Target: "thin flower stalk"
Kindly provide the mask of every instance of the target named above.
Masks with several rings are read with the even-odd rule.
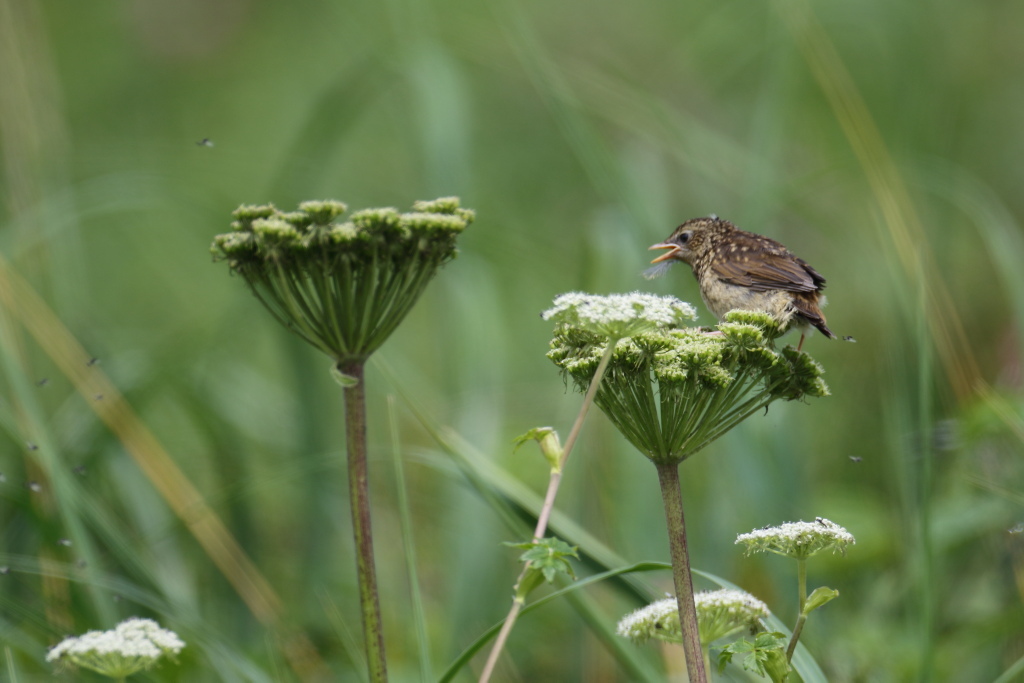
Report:
[[[787,660],[791,661],[807,618],[805,611],[807,599],[806,558],[797,558],[798,570],[798,615],[796,623],[793,629],[790,641],[787,647],[786,654]]]
[[[552,467],[548,487],[533,535],[533,541],[537,542],[545,536],[548,523],[562,478],[563,469],[576,442],[587,414],[592,404],[605,369],[610,359],[614,344],[610,342],[595,374],[570,433],[557,466]],[[526,562],[513,587],[514,591],[513,602],[491,649],[479,679],[480,683],[487,683],[492,675],[509,636],[525,603],[525,595],[521,595],[519,589],[531,569],[531,563]]]

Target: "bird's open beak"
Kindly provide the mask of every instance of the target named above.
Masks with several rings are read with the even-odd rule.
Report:
[[[648,250],[653,250],[664,249],[668,250],[651,261],[652,264],[662,262],[675,257],[681,250],[678,245],[666,242],[652,245]]]

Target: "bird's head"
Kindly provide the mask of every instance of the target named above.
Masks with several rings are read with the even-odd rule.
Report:
[[[730,223],[713,215],[709,217],[694,218],[677,227],[670,237],[664,241],[650,246],[649,250],[664,250],[666,251],[651,261],[652,264],[668,263],[672,260],[679,260],[691,265],[711,248],[714,236],[718,233],[726,231],[732,227]]]

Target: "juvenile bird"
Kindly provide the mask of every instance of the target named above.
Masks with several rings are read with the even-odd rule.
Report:
[[[808,324],[815,327],[832,340],[837,337],[828,327],[820,307],[824,304],[824,297],[820,293],[826,282],[822,275],[775,240],[739,229],[734,224],[713,216],[692,219],[682,224],[663,242],[650,246],[651,250],[668,250],[651,262],[657,265],[644,274],[656,278],[674,259],[689,264],[698,282],[703,300],[711,312],[720,319],[730,310],[739,309],[769,313],[785,326],[792,325],[802,329],[798,350],[802,347]]]

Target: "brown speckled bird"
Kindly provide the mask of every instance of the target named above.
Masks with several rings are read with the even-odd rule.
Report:
[[[812,267],[775,240],[739,229],[731,223],[713,216],[691,219],[678,227],[666,241],[650,246],[651,250],[663,249],[668,251],[654,259],[652,263],[668,265],[673,259],[689,263],[698,282],[702,297],[709,310],[720,319],[730,310],[739,309],[769,313],[783,324],[804,328],[814,326],[830,339],[837,337],[828,327],[820,306],[824,304],[824,297],[820,293],[826,280]],[[798,348],[802,347],[806,332],[803,328]],[[653,276],[660,274],[659,268],[647,272]]]

